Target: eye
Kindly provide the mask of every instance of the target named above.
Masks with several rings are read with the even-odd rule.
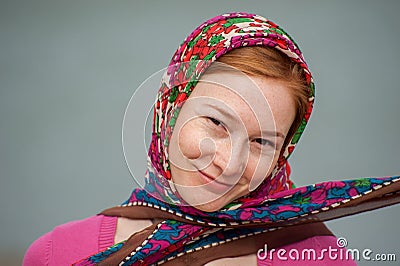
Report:
[[[222,123],[218,120],[214,118],[210,117],[208,117],[206,118],[214,124],[214,125],[218,126],[222,126]]]
[[[211,136],[217,138],[224,138],[228,136],[229,134],[227,128],[226,128],[224,123],[217,119],[212,117],[205,116],[204,119],[205,117],[206,124],[205,124],[210,135]]]
[[[266,139],[260,138],[256,138],[258,139],[254,139],[255,142],[263,146],[269,145],[269,146],[273,147],[274,145],[275,144],[271,141]]]

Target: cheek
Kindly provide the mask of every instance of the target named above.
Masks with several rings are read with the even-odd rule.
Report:
[[[199,158],[201,154],[200,147],[200,142],[204,137],[203,132],[196,127],[195,122],[189,122],[182,127],[178,132],[174,131],[174,134],[177,133],[177,147],[180,151],[182,155],[188,159],[194,159]]]
[[[246,168],[245,176],[250,182],[250,179],[255,178],[255,182],[261,182],[271,173],[277,162],[279,157],[279,153],[278,151],[268,156],[264,156],[256,155],[250,156],[250,157],[247,163]]]

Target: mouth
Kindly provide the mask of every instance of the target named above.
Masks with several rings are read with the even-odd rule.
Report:
[[[214,176],[209,175],[204,172],[200,170],[198,170],[198,172],[203,181],[204,181],[205,185],[211,189],[215,190],[218,192],[225,192],[231,189],[235,184],[229,184],[218,181],[217,182],[217,178],[213,177]]]

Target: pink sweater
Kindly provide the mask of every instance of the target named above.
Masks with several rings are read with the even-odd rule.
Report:
[[[70,222],[56,227],[54,230],[44,235],[31,244],[24,257],[23,266],[27,266],[58,265],[56,266],[68,265],[101,251],[114,244],[114,240],[117,222],[117,217],[110,217],[101,215],[97,215],[82,220]],[[266,259],[258,259],[258,265],[268,266],[301,265],[341,265],[345,266],[356,265],[352,260],[332,260],[326,255],[323,260],[310,261],[298,260],[294,261],[289,258],[289,254],[290,250],[295,249],[300,252],[304,249],[308,249],[313,248],[317,254],[321,254],[322,249],[330,247],[337,248],[335,236],[316,236],[281,248],[288,251],[278,259],[276,252],[273,253],[272,260],[269,258],[270,252]],[[282,259],[282,256],[288,258],[287,260]]]

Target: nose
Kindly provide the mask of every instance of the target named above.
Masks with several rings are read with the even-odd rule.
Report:
[[[226,138],[222,140],[218,140],[215,144],[216,145],[215,156],[213,161],[214,165],[220,168],[222,175],[227,179],[233,179],[237,180],[243,173],[246,163],[248,153],[245,152],[244,145],[239,142],[234,140],[230,138]]]

